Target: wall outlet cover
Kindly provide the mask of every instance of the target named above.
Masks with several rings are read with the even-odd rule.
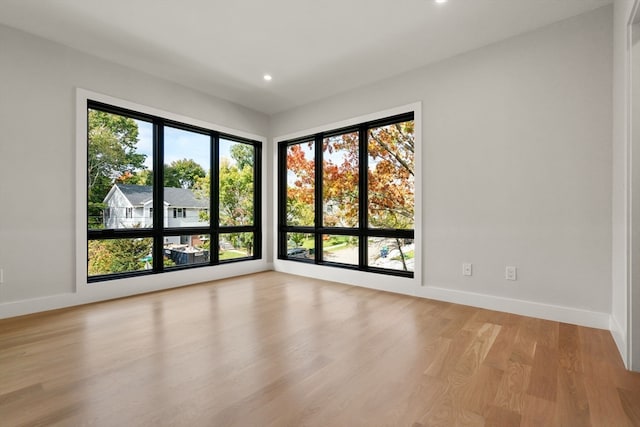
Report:
[[[462,274],[465,276],[472,276],[472,264],[470,263],[463,263],[462,266]]]

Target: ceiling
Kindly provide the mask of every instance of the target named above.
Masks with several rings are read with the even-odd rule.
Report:
[[[437,4],[433,0],[144,0],[0,0],[0,23],[29,32],[114,62],[161,77],[268,114],[276,113],[407,71],[609,4],[612,0],[450,0],[444,4]],[[263,80],[265,72],[273,76],[271,83]]]

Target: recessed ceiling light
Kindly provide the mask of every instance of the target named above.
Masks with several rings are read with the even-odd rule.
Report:
[[[435,0],[435,3],[442,4],[442,3],[446,3],[448,1],[446,0]]]
[[[272,76],[268,74],[265,74],[263,77],[265,81],[270,81],[272,80]]]

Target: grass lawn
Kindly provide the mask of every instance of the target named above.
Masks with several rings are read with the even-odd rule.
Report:
[[[332,236],[331,238],[323,242],[323,247],[325,251],[330,251],[344,248],[350,246],[349,242],[350,236]],[[315,241],[313,237],[310,238],[305,238],[302,242],[301,248],[309,249],[315,249]]]
[[[219,253],[219,260],[226,260],[230,259],[243,258],[248,256],[246,252],[237,250],[226,250]]]
[[[410,250],[412,251],[403,252],[403,253],[405,260],[412,259],[414,258],[414,250]],[[401,260],[401,257],[399,256],[395,257],[394,256],[393,260]]]

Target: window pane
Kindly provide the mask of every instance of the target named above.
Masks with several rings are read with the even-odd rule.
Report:
[[[164,127],[164,204],[164,227],[186,227],[203,226],[209,224],[210,164],[210,154],[211,140],[210,136],[198,133],[170,127]]]
[[[130,238],[128,239],[98,240],[90,240],[88,243],[88,275],[90,276],[148,270],[152,269],[152,250],[153,240],[150,238]]]
[[[219,261],[241,258],[252,257],[254,249],[254,236],[252,232],[245,232],[243,233],[226,233],[220,234],[219,243]]]
[[[152,124],[119,115],[88,109],[88,161],[87,165],[88,201],[88,229],[142,228],[153,226],[152,219],[148,215],[152,193],[153,178],[150,170],[152,163]]]
[[[219,144],[219,154],[220,158],[219,179],[220,183],[219,192],[219,220],[221,226],[246,225],[253,225],[254,221],[254,172],[255,150],[252,145],[220,139]]]
[[[325,261],[340,263],[354,265],[358,265],[359,253],[359,248],[358,237],[354,236],[330,235],[323,235],[323,252],[322,259]]]
[[[413,120],[381,127],[373,128],[368,131],[368,217],[369,227],[374,228],[403,229],[413,229],[414,225],[414,137]]]
[[[358,225],[358,184],[359,180],[358,145],[358,132],[353,132],[323,139],[323,222],[326,227],[354,227]]]
[[[373,267],[413,272],[415,267],[414,250],[414,239],[408,239],[386,238],[377,237],[373,237],[368,239],[368,265]]]
[[[206,234],[202,235],[164,236],[164,266],[168,267],[199,264],[205,264],[209,263],[210,257],[210,235]]]
[[[287,258],[294,258],[313,259],[315,251],[315,242],[313,234],[297,233],[287,233]]]
[[[311,141],[292,145],[287,147],[287,157],[286,161],[287,169],[287,186],[286,225],[310,226],[314,224],[314,205],[315,173],[314,169],[315,165],[314,142]]]

